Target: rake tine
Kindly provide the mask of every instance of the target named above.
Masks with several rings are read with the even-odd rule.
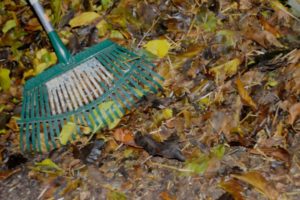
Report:
[[[23,134],[24,128],[24,124],[22,122],[18,125],[20,126],[19,130],[20,128],[20,147],[22,152],[24,152],[25,148],[24,147],[24,137],[23,139],[24,135],[23,136],[24,132]]]
[[[65,113],[67,111],[66,100],[66,98],[65,100],[62,92],[61,84],[60,82],[57,86],[56,90],[57,92],[60,105],[61,105],[62,113]]]
[[[43,122],[44,136],[45,144],[48,152],[49,151],[50,151],[49,141],[48,136],[47,127],[45,123],[46,122]]]
[[[60,119],[56,119],[52,122],[54,123],[55,131],[55,136],[58,137],[59,137],[60,130],[59,128],[59,124],[58,120]]]
[[[121,76],[122,74],[123,72],[117,70],[115,71],[114,69],[113,71],[113,69],[109,67],[105,67],[106,69],[107,70],[114,75],[114,77],[118,79],[119,80],[121,80]],[[98,55],[97,57],[100,62],[101,62],[102,66],[108,65],[106,64],[108,63],[109,63],[103,55]],[[117,71],[121,74],[120,76],[116,71]],[[104,62],[105,64],[103,64]]]
[[[97,118],[94,112],[92,111],[94,110],[92,110],[88,113],[92,116],[88,118],[91,119],[93,125],[94,124],[97,126],[99,126],[100,122],[99,123],[99,118]]]
[[[51,121],[47,121],[48,126],[49,128],[51,140],[54,147],[55,149],[57,146],[57,145],[55,141],[55,139],[54,130],[51,123],[49,122]]]
[[[66,84],[63,80],[62,82],[61,86],[61,90],[63,94],[63,96],[67,104],[67,106],[69,109],[70,112],[71,110],[72,112],[73,108],[71,104],[71,100],[68,95],[67,91]]]
[[[92,96],[86,84],[83,80],[81,76],[81,72],[77,69],[76,68],[72,71],[74,71],[74,75],[78,77],[77,78],[82,86],[83,86],[83,91],[88,95],[86,95],[89,99],[90,101],[94,101],[93,100]]]
[[[101,119],[103,124],[105,125],[103,126],[108,126],[108,124],[104,117],[103,116],[101,112],[101,111],[98,106],[94,108],[96,109],[95,110],[98,115]]]
[[[37,137],[37,142],[39,151],[42,152],[41,144],[40,131],[40,123],[38,123],[37,126],[37,133],[36,131]]]
[[[74,94],[73,87],[72,90],[69,84],[69,83],[66,82],[65,85],[67,94],[70,96],[72,104],[72,106],[73,104],[75,111],[78,107]]]
[[[27,121],[26,126],[26,133],[25,131],[26,139],[26,144],[27,148],[26,146],[27,151],[30,151],[30,143],[31,145],[30,140],[31,133],[28,131],[30,131],[29,128],[29,124]]]
[[[58,98],[59,94],[57,92],[57,82],[54,89],[53,87],[52,94],[54,98],[54,104],[56,108],[57,113],[59,114],[63,113],[61,111],[59,100]]]
[[[143,76],[138,76],[140,77],[134,77],[141,81],[146,85],[151,88],[151,90],[156,92],[157,91],[156,88],[155,88],[146,81]],[[120,66],[123,65],[123,64],[119,62],[119,60],[115,57],[116,58],[110,57],[110,55],[106,55],[117,62]],[[118,69],[118,67],[114,65],[116,64],[112,63],[113,66]],[[142,75],[145,75],[143,72]],[[125,80],[124,83],[126,86]],[[138,70],[137,67],[136,70]],[[130,77],[129,80],[131,80]],[[137,96],[138,98],[140,97],[138,96]]]
[[[92,77],[88,77],[86,74],[86,65],[85,68],[81,70],[82,79],[86,84],[89,89],[92,93],[91,95],[90,95],[92,99],[91,101],[93,101],[94,100],[93,95],[94,93],[94,95],[96,98],[100,95],[97,94],[97,90],[95,90],[95,86],[94,88],[92,81],[89,79]]]
[[[36,137],[35,133],[36,135],[35,130],[35,123],[32,123],[31,126],[31,140],[32,144],[31,142],[33,150],[36,151]]]
[[[77,132],[81,137],[82,135],[82,133],[79,126],[76,125]],[[77,116],[78,115],[74,115],[75,124],[78,124],[79,119],[80,120]]]
[[[74,133],[73,131],[72,135],[72,139],[73,141],[76,140],[76,132]],[[71,119],[71,116],[68,116],[66,120],[67,120],[67,123],[69,121],[70,123]],[[77,129],[77,126],[76,127]]]
[[[98,96],[98,93],[96,93],[98,98],[101,94],[103,94],[103,91],[101,87],[100,89],[99,83],[96,83],[98,82],[96,81],[101,82],[101,80],[96,71],[96,70],[93,69],[95,68],[89,68],[87,71],[88,76],[92,82],[94,86],[95,88],[96,86],[97,92],[98,90],[99,94]]]
[[[81,96],[85,104],[88,104],[89,102],[87,99],[83,89],[81,86],[82,85],[78,83],[80,82],[75,80],[79,80],[77,76],[75,74],[73,70],[72,77],[74,78],[74,82],[73,82],[74,84],[77,88],[79,92],[79,93]]]
[[[70,82],[69,86],[71,89],[71,90],[67,92],[74,94],[75,95],[75,99],[74,99],[76,103],[75,103],[76,105],[77,106],[77,101],[79,105],[79,107],[83,106],[83,104],[82,100],[80,96],[80,92],[78,88],[77,88],[75,83],[71,75],[69,78],[69,84]],[[78,108],[76,106],[76,109]],[[71,91],[72,89],[72,93]]]

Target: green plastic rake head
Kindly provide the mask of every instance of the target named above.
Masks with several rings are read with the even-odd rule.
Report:
[[[63,126],[70,121],[76,124],[76,131],[71,137],[75,139],[76,134],[82,135],[82,131],[80,127],[89,127],[94,130],[96,126],[103,128],[118,119],[124,114],[126,109],[132,108],[140,98],[149,91],[156,92],[161,88],[160,82],[164,79],[153,71],[154,65],[139,56],[116,44],[109,40],[106,40],[72,57],[46,18],[43,9],[37,0],[30,0],[31,4],[48,34],[60,63],[52,67],[35,77],[27,81],[24,87],[21,120],[18,122],[20,130],[20,144],[22,151],[42,151],[42,147],[46,147],[48,151],[55,148],[59,145],[58,138]],[[100,106],[106,103],[108,106]]]

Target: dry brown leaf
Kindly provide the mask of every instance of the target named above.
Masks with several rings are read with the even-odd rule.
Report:
[[[231,179],[229,180],[225,182],[226,181],[221,181],[220,186],[221,188],[233,196],[234,200],[244,200],[243,196],[242,195],[243,188],[242,187],[238,181],[234,179]]]
[[[261,23],[265,30],[271,33],[277,38],[281,36],[281,33],[274,27],[263,17],[262,16],[259,18]]]
[[[130,130],[126,129],[118,128],[118,130],[117,128],[113,134],[114,139],[117,141],[127,145],[135,147],[137,147],[141,148],[135,143],[133,134]]]
[[[169,196],[171,195],[167,192],[165,191],[160,193],[160,198],[163,200],[175,200],[176,198],[172,196]]]
[[[280,148],[270,147],[259,147],[261,148],[253,149],[250,152],[254,154],[262,154],[262,153],[267,156],[269,156],[275,159],[283,161],[287,164],[285,165],[289,167],[291,163],[291,157],[288,151],[284,149],[279,147]]]
[[[297,103],[293,105],[289,108],[289,115],[290,113],[288,121],[289,124],[293,124],[297,118],[300,114],[300,103]]]
[[[236,178],[251,185],[261,193],[271,200],[275,200],[278,198],[279,194],[277,190],[268,182],[260,172],[256,171],[249,171],[251,172],[247,172],[241,175],[233,174],[232,177]]]
[[[255,110],[257,109],[257,105],[256,104],[248,93],[246,89],[245,89],[243,84],[241,80],[240,81],[240,77],[238,77],[236,81],[238,91],[241,98],[244,103],[248,105],[253,109]]]
[[[22,169],[18,168],[13,170],[8,170],[0,172],[0,181],[2,181],[8,178],[21,170]]]

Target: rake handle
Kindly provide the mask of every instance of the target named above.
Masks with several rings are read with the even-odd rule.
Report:
[[[46,32],[55,51],[57,57],[60,63],[67,63],[70,61],[71,55],[70,53],[63,43],[54,29],[47,16],[46,15],[44,10],[38,0],[29,0],[30,3],[38,17]]]

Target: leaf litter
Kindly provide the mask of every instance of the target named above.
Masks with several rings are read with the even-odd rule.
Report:
[[[300,171],[300,111],[299,107],[300,85],[300,40],[299,7],[296,0],[284,1],[275,0],[269,1],[234,1],[224,0],[218,1],[174,0],[170,1],[154,0],[139,1],[131,0],[71,1],[67,0],[41,1],[65,44],[75,53],[107,38],[130,48],[139,55],[149,57],[157,66],[156,70],[164,78],[163,89],[158,95],[151,94],[143,97],[133,110],[124,114],[115,106],[111,106],[123,118],[108,119],[109,127],[99,131],[103,124],[91,130],[87,127],[80,127],[85,134],[82,138],[77,137],[71,121],[64,127],[56,140],[63,145],[58,149],[40,154],[25,154],[19,151],[19,131],[16,123],[22,104],[22,90],[23,82],[58,62],[47,37],[26,1],[13,1],[5,0],[0,3],[0,167],[0,198],[21,199],[233,199],[300,199]],[[98,106],[106,111],[114,102],[105,102]]]

